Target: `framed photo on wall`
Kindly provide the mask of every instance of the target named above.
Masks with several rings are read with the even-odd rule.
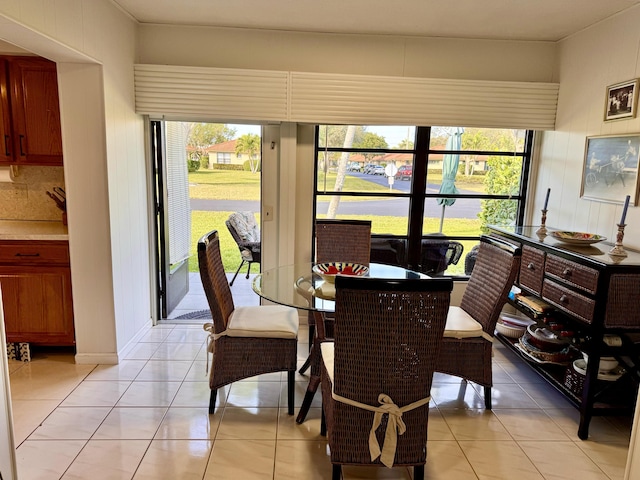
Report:
[[[586,144],[582,178],[581,193],[582,198],[611,203],[623,203],[629,194],[631,198],[631,204],[635,206],[638,201],[638,172],[640,156],[640,133],[636,134],[587,137]]]
[[[634,118],[636,115],[638,91],[638,79],[634,79],[607,87],[606,94],[605,116],[604,120],[607,121]]]

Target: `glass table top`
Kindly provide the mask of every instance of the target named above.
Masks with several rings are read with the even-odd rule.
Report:
[[[298,264],[288,265],[266,270],[255,277],[252,283],[253,290],[261,297],[274,303],[290,306],[306,310],[315,310],[327,312],[333,312],[335,303],[332,299],[333,286],[324,281],[320,276],[312,272],[313,262]],[[429,278],[431,277],[402,267],[373,263],[369,263],[369,277],[388,279],[406,279]]]

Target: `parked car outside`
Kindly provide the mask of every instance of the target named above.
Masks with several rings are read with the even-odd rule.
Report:
[[[410,180],[412,176],[412,165],[404,165],[400,167],[399,168],[395,176],[396,179],[403,180]]]
[[[352,162],[348,164],[347,169],[349,171],[353,171],[360,172],[362,169],[360,163],[356,162]]]
[[[371,173],[375,175],[385,175],[385,171],[384,167],[380,165],[377,165],[372,168]]]
[[[373,164],[366,164],[363,169],[363,173],[370,174],[373,167],[375,167],[375,165]]]

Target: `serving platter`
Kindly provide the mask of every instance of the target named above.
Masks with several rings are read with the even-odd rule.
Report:
[[[589,245],[603,241],[607,239],[607,238],[597,234],[587,233],[583,232],[565,231],[552,231],[550,235],[561,242],[574,245]]]

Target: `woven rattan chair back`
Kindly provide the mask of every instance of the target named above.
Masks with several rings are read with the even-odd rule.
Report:
[[[453,284],[451,279],[387,280],[367,278],[337,277],[336,283],[334,392],[338,395],[370,405],[379,406],[378,396],[382,393],[389,395],[396,405],[401,407],[429,396],[435,367],[442,339]],[[368,437],[374,413],[334,401],[324,373],[322,386],[332,463],[371,465]],[[405,434],[398,437],[395,463],[399,465],[425,465],[429,405],[425,405],[404,413],[402,418],[407,427]],[[377,430],[378,441],[382,444],[387,420],[383,419],[382,425]],[[379,458],[372,464],[380,464]]]
[[[521,248],[498,238],[486,236],[482,236],[479,249],[474,268],[471,275],[461,302],[461,308],[464,310],[483,326],[483,330],[488,334],[493,335],[499,315],[507,299],[508,294],[512,286],[520,266]]]
[[[350,262],[368,265],[370,261],[371,237],[371,221],[357,220],[331,220],[321,219],[316,221],[316,243],[315,256],[316,262]]]
[[[215,333],[221,333],[226,329],[228,318],[235,308],[231,292],[222,261],[221,257],[218,231],[214,230],[204,235],[197,243],[199,268],[202,282],[205,293],[212,315]]]

